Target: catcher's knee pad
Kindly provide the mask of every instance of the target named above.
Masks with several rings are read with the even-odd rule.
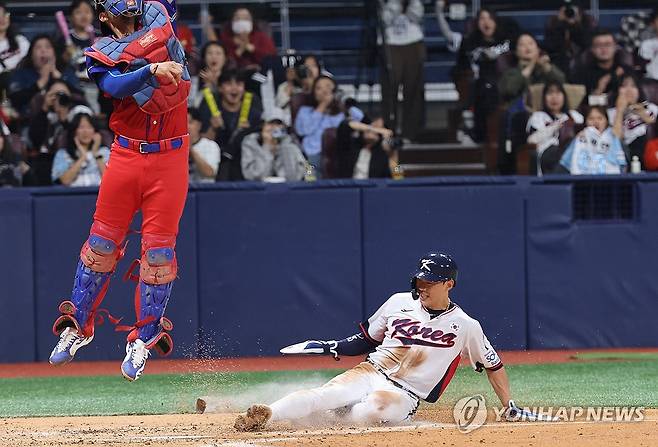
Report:
[[[142,244],[142,256],[140,262],[140,280],[148,284],[166,284],[171,282],[176,278],[177,272],[177,262],[174,249],[175,245],[175,236],[149,235],[143,235]]]
[[[82,247],[79,261],[77,266],[70,300],[61,303],[59,309],[62,314],[55,322],[53,326],[53,332],[58,335],[67,327],[73,327],[86,336],[93,336],[95,312],[105,296],[109,282],[118,261],[122,257],[123,253],[119,247],[124,235],[123,231],[95,221],[91,229],[89,237]]]

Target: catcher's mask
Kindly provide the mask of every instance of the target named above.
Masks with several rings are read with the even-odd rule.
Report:
[[[97,11],[104,10],[115,16],[119,16],[132,17],[141,15],[143,10],[143,0],[95,0]]]
[[[458,270],[457,265],[453,259],[449,254],[438,252],[431,252],[419,259],[417,268],[412,275],[411,280],[411,290],[413,299],[419,299],[419,294],[417,288],[417,279],[421,279],[428,282],[444,282],[452,279],[456,285]]]

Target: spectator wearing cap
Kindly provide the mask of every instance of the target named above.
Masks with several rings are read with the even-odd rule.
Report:
[[[588,94],[597,95],[607,94],[616,92],[619,86],[620,81],[625,74],[629,74],[633,72],[632,68],[622,62],[621,58],[621,54],[617,49],[617,44],[614,35],[609,30],[603,29],[598,29],[593,32],[589,57],[586,61],[575,68],[572,74],[572,83],[581,84],[585,85]]]
[[[242,142],[242,155],[241,164],[244,177],[248,180],[266,180],[271,177],[275,177],[289,181],[298,181],[302,179],[306,170],[306,161],[299,146],[289,134],[282,120],[277,118],[266,121],[260,131],[247,135]]]
[[[8,75],[16,68],[19,63],[27,54],[31,43],[22,35],[17,33],[12,24],[9,10],[4,2],[0,2],[0,75],[0,87],[4,92],[8,83]]]
[[[52,179],[53,183],[69,186],[98,186],[105,171],[111,150],[102,144],[102,137],[92,116],[86,113],[79,113],[72,118],[67,135],[67,146],[56,151],[52,169]]]
[[[18,69],[14,71],[10,79],[8,95],[13,107],[22,115],[26,113],[33,97],[43,91],[51,80],[61,80],[67,84],[70,89],[79,90],[79,81],[73,70],[69,67],[64,65],[55,50],[55,46],[50,36],[46,35],[40,35],[33,38],[27,54],[20,64]]]
[[[244,7],[238,7],[233,13],[229,24],[224,27],[220,35],[220,40],[226,48],[229,60],[235,63],[238,68],[253,70],[260,70],[264,60],[268,56],[272,56],[276,55],[276,47],[271,37],[262,31],[255,29],[253,16],[250,10]]]
[[[201,136],[202,120],[198,109],[192,108],[188,110],[188,124],[190,139],[189,178],[190,183],[210,183],[215,182],[219,167],[221,154],[220,148],[216,142]]]

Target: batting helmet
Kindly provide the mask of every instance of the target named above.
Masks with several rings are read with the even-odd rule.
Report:
[[[115,16],[123,15],[129,17],[138,16],[142,14],[143,8],[143,0],[96,0],[97,11],[100,6],[106,11]]]
[[[411,278],[411,289],[413,298],[418,300],[419,296],[416,284],[418,279],[430,282],[444,282],[450,280],[457,281],[458,269],[457,265],[453,259],[449,254],[438,252],[431,252],[419,259],[417,268]]]

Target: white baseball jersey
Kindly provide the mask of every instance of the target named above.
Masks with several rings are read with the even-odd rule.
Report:
[[[485,336],[478,321],[470,317],[457,305],[436,316],[429,313],[423,308],[419,300],[413,300],[411,292],[393,294],[362,327],[365,336],[380,345],[368,356],[368,360],[390,379],[428,402],[436,402],[452,378],[460,362],[461,356],[468,356],[473,367],[477,370],[484,368],[492,370],[500,369],[503,365],[498,355]]]

